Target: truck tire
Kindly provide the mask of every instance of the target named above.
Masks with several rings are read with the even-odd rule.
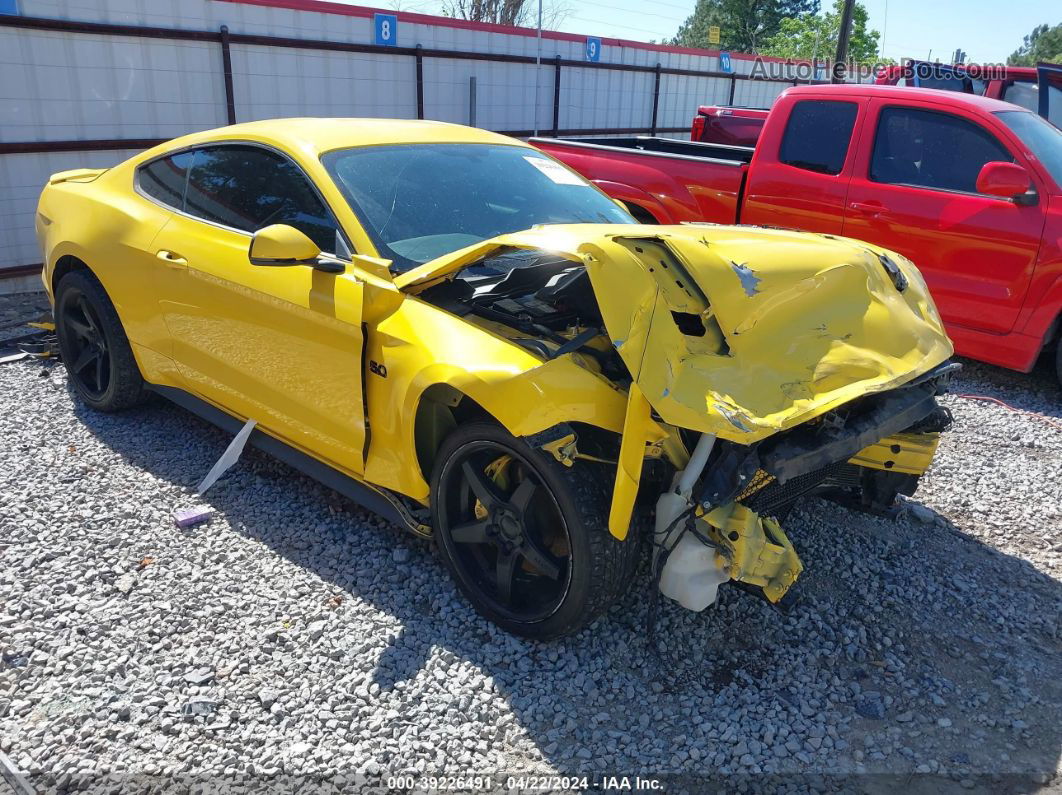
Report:
[[[56,289],[55,320],[60,353],[70,381],[80,398],[89,406],[97,411],[112,412],[131,407],[143,401],[145,394],[143,379],[118,315],[101,283],[88,270],[75,270],[63,276]]]
[[[438,453],[431,480],[431,509],[437,547],[459,588],[480,614],[513,634],[542,641],[570,634],[588,625],[621,596],[630,583],[639,558],[640,539],[634,530],[621,542],[606,529],[613,479],[605,466],[580,462],[567,468],[547,454],[533,448],[492,422],[473,422],[458,428],[445,439]]]

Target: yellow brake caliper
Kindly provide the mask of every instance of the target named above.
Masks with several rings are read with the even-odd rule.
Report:
[[[509,488],[509,475],[508,471],[512,461],[512,457],[508,455],[503,455],[490,463],[483,472],[504,492],[507,492]],[[485,519],[489,513],[477,497],[474,507],[474,513],[476,518],[480,520]]]
[[[485,468],[484,473],[504,492],[508,492],[511,486],[510,481],[510,468],[513,458],[508,455],[503,455],[493,461]],[[555,555],[562,558],[570,554],[566,538],[563,533],[547,533],[545,540],[547,548]],[[481,520],[486,518],[489,513],[477,497],[474,507],[474,514],[476,518]],[[524,570],[535,571],[534,567],[530,566],[527,560],[523,560],[520,565]]]

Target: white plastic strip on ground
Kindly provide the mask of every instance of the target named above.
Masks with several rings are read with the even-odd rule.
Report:
[[[199,485],[196,492],[201,495],[215,483],[220,477],[225,472],[235,464],[241,455],[247,440],[256,423],[255,419],[248,419],[243,427],[232,440],[224,452]]]

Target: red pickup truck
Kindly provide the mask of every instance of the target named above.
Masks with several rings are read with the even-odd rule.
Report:
[[[885,69],[875,80],[876,84],[919,87],[973,94],[1004,100],[1037,112],[1057,127],[1062,127],[1062,66],[1047,64],[1037,67],[987,67],[995,70],[985,77],[980,77],[981,71],[961,66],[952,66],[927,62],[912,61]],[[691,141],[749,146],[754,146],[770,112],[766,109],[745,107],[704,105],[699,107],[691,128]]]
[[[952,92],[876,85],[825,85],[790,88],[777,99],[755,149],[654,138],[602,139],[531,139],[534,144],[595,182],[609,195],[626,203],[639,220],[664,224],[701,221],[787,227],[866,240],[908,256],[922,271],[960,355],[1028,372],[1045,346],[1054,345],[1062,379],[1062,345],[1058,344],[1062,293],[1062,132],[1032,112],[1002,101]]]

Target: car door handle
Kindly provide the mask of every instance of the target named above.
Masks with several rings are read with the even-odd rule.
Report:
[[[849,204],[849,209],[862,214],[873,216],[879,215],[885,211],[885,207],[881,204],[877,203],[861,202],[856,201]]]
[[[187,260],[183,257],[175,252],[163,249],[158,251],[156,255],[157,258],[166,264],[172,267],[179,267],[187,265]]]

